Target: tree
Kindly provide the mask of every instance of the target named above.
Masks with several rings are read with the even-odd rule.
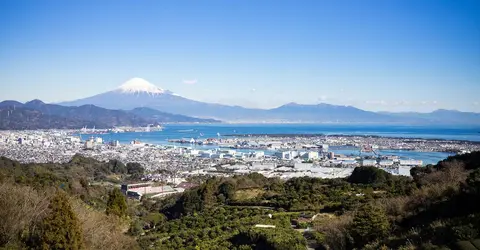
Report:
[[[42,226],[42,233],[40,237],[40,245],[42,249],[83,249],[83,237],[78,220],[70,205],[70,204],[66,195],[63,191],[58,191],[51,201],[49,207],[51,211],[43,221]]]
[[[121,161],[117,160],[110,160],[109,163],[111,170],[114,173],[118,173],[123,174],[127,172],[127,168]]]
[[[356,167],[352,173],[348,180],[351,183],[364,184],[384,184],[391,176],[390,174],[383,170],[379,169],[375,167]]]
[[[144,169],[141,165],[141,164],[134,162],[130,162],[132,163],[127,163],[126,168],[127,168],[127,172],[128,174],[137,175],[142,175],[144,173]]]
[[[235,185],[231,182],[223,182],[219,187],[219,193],[223,195],[225,197],[226,201],[233,199],[235,192]]]
[[[476,169],[476,170],[469,174],[468,178],[467,178],[466,182],[470,190],[474,192],[475,193],[480,195],[480,169]]]
[[[143,226],[144,228],[144,224],[143,221],[137,220],[131,224],[131,225],[129,229],[129,234],[133,236],[138,236],[143,234],[144,233]]]
[[[354,240],[356,245],[362,246],[369,242],[373,241],[375,239],[384,237],[388,234],[390,227],[389,222],[384,210],[378,207],[376,207],[370,204],[366,204],[359,208],[354,217],[353,222],[349,230]]]
[[[153,213],[149,213],[144,219],[146,223],[148,223],[150,228],[153,228],[161,224],[166,221],[166,217],[162,213],[158,213],[157,212]]]
[[[109,198],[108,198],[106,211],[107,215],[113,214],[122,217],[126,215],[127,208],[127,204],[124,196],[118,188],[114,188],[116,189],[111,190],[109,194]]]

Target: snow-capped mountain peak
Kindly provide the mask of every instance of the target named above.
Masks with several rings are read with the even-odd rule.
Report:
[[[118,91],[122,93],[139,93],[158,94],[162,94],[166,92],[166,91],[145,80],[146,79],[138,78],[133,78],[127,81],[117,88],[117,92]]]

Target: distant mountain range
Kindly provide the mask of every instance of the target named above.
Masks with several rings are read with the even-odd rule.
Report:
[[[148,108],[136,108],[128,111],[122,110],[112,110],[98,107],[90,104],[77,107],[64,106],[53,104],[47,104],[39,100],[34,100],[24,104],[16,101],[8,101],[0,102],[0,129],[41,129],[58,128],[73,129],[85,127],[110,128],[117,126],[141,126],[156,125],[160,123],[173,122],[188,122],[211,123],[220,122],[217,120],[196,118],[180,115],[171,114]]]
[[[386,112],[379,112],[379,113],[392,116],[399,117],[405,119],[418,119],[426,123],[443,123],[466,124],[473,124],[480,125],[480,113],[468,112],[464,112],[453,110],[440,109],[429,113],[405,112],[398,113]]]
[[[350,106],[342,106],[326,104],[306,105],[291,103],[272,109],[253,109],[235,106],[208,103],[187,99],[169,91],[160,88],[140,78],[133,78],[114,90],[83,99],[61,103],[61,105],[72,106],[78,106],[92,104],[100,107],[112,109],[131,110],[137,108],[148,108],[165,112],[190,116],[222,120],[232,122],[300,122],[323,123],[383,123],[406,124],[428,124],[437,123],[450,124],[480,124],[480,114],[448,110],[439,110],[429,113],[395,113],[366,111]]]

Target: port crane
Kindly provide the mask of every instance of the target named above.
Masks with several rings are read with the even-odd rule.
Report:
[[[370,152],[377,156],[379,156],[378,150],[378,146],[377,145],[363,144],[364,145],[360,145],[359,150],[359,157],[362,153],[363,152]]]

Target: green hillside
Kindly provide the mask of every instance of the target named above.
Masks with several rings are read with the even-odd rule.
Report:
[[[119,182],[136,180],[144,170],[136,164],[138,171],[129,171],[123,163],[113,160],[109,162],[99,162],[92,159],[76,156],[67,164],[23,164],[0,157],[0,222],[0,248],[7,249],[231,249],[302,249],[308,247],[316,249],[477,249],[480,229],[480,151],[469,154],[451,157],[435,165],[412,169],[412,178],[391,175],[379,169],[368,167],[357,168],[350,177],[342,179],[295,178],[288,180],[267,178],[257,173],[229,178],[211,178],[202,181],[200,185],[181,194],[157,200],[148,198],[139,201],[127,200],[116,189]]]

